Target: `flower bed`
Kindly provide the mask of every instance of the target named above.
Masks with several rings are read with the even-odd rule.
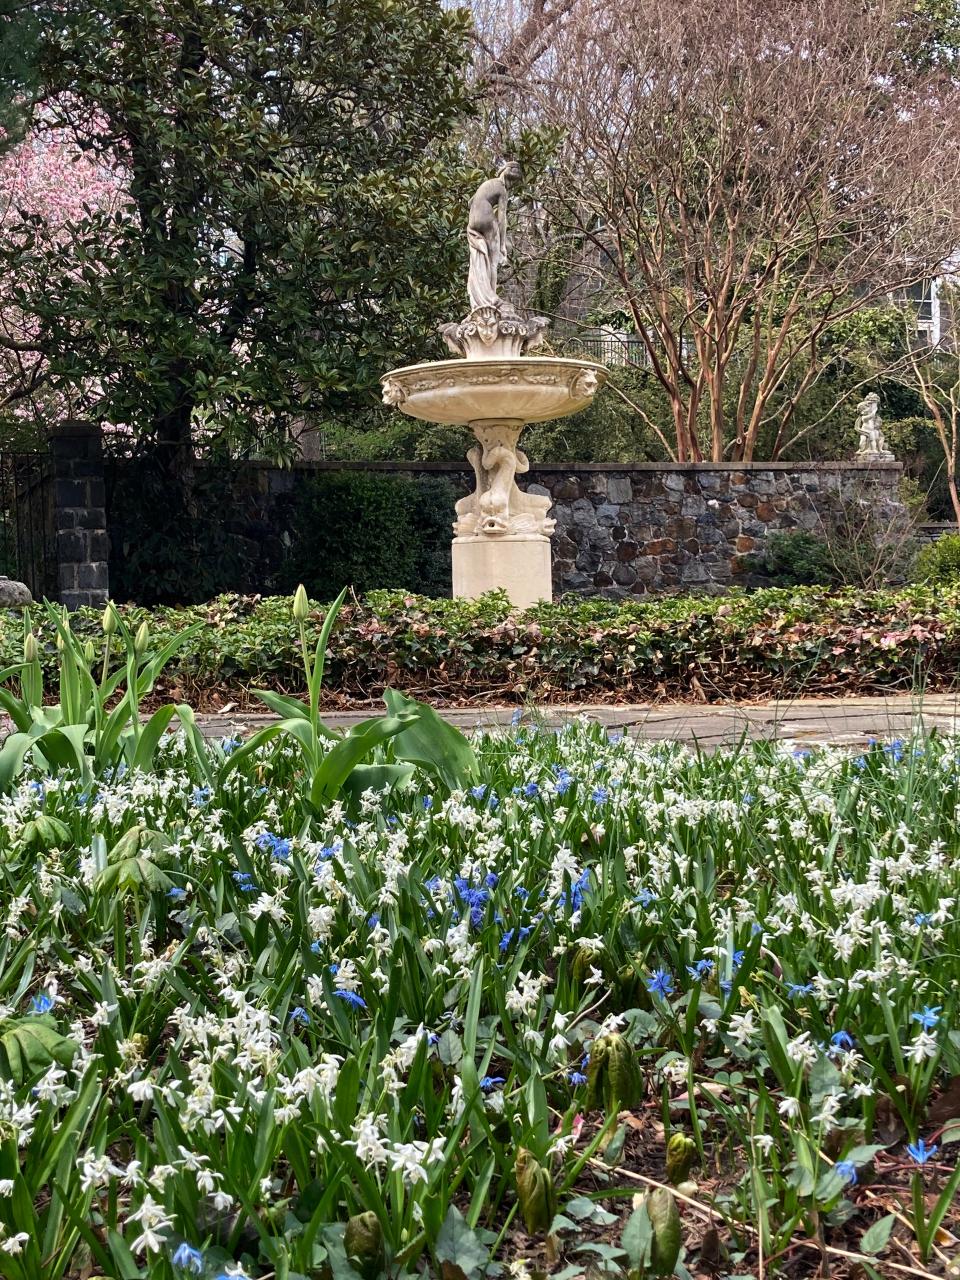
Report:
[[[626,605],[598,600],[543,605],[519,614],[494,597],[477,602],[434,600],[395,593],[375,593],[341,611],[328,657],[325,694],[328,704],[374,700],[388,684],[439,704],[478,701],[577,701],[783,697],[954,687],[960,667],[960,589],[913,588],[899,591],[867,592],[799,588],[720,597],[670,597]],[[296,692],[304,688],[298,641],[287,598],[222,597],[206,606],[148,611],[128,606],[122,612],[134,625],[147,616],[158,643],[196,622],[204,624],[182,647],[167,670],[166,684],[195,703],[213,695],[242,699],[251,683]],[[19,660],[23,627],[18,614],[0,614],[0,665]],[[74,631],[101,645],[100,615],[86,610],[73,616]],[[57,654],[51,629],[37,616],[43,661],[52,669]],[[315,637],[324,613],[318,608],[308,623]]]
[[[765,743],[704,758],[575,726],[557,735],[523,731],[477,740],[477,782],[454,792],[421,773],[393,795],[311,806],[299,747],[271,742],[242,757],[236,744],[160,743],[152,772],[113,767],[94,780],[28,771],[0,803],[0,869],[5,889],[0,971],[0,1276],[14,1280],[72,1277],[373,1277],[426,1270],[457,1280],[500,1274],[657,1274],[751,1276],[945,1274],[959,1228],[954,1200],[960,1116],[958,742],[876,744],[863,754],[791,752]]]

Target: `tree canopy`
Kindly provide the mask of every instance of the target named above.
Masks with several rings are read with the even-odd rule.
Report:
[[[451,129],[467,107],[463,77],[468,50],[468,19],[435,0],[342,0],[306,5],[297,0],[94,0],[66,0],[52,11],[39,10],[37,64],[41,93],[31,119],[36,136],[55,132],[116,183],[117,199],[86,206],[80,217],[54,227],[43,209],[10,209],[0,250],[0,309],[23,318],[21,332],[0,342],[36,356],[47,387],[72,387],[80,409],[129,433],[179,466],[198,436],[228,437],[240,447],[253,441],[282,440],[297,416],[349,405],[368,392],[385,366],[422,348],[458,277],[461,162],[449,142]]]

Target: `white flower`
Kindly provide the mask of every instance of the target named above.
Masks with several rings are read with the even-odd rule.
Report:
[[[173,1225],[173,1220],[167,1213],[164,1207],[155,1201],[148,1193],[137,1211],[128,1215],[127,1222],[138,1222],[142,1229],[141,1235],[134,1240],[131,1246],[134,1253],[145,1251],[153,1253],[160,1252],[164,1244],[164,1238],[159,1233],[170,1229]]]
[[[745,1015],[734,1014],[730,1019],[729,1026],[729,1033],[736,1043],[745,1048],[757,1033],[757,1028],[753,1022],[753,1010],[749,1010]]]
[[[0,1248],[4,1252],[11,1255],[21,1254],[23,1246],[30,1238],[28,1233],[24,1232],[19,1232],[14,1235],[3,1240]]]
[[[14,1185],[14,1179],[0,1179],[0,1197],[7,1197],[12,1195]]]
[[[907,1056],[912,1063],[918,1065],[931,1058],[936,1056],[938,1047],[936,1038],[925,1031],[921,1030],[905,1050]]]
[[[802,1109],[800,1101],[797,1097],[787,1096],[781,1102],[778,1107],[779,1114],[787,1118],[794,1118],[800,1115]]]

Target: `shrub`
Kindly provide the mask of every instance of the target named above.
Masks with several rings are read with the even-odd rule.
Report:
[[[956,687],[960,667],[960,584],[875,591],[799,587],[713,597],[678,596],[623,603],[605,600],[567,600],[514,611],[502,595],[492,594],[475,601],[431,599],[402,592],[376,592],[342,610],[329,647],[324,682],[330,703],[356,702],[366,705],[388,685],[437,704],[489,701],[642,701],[659,698],[754,698]],[[242,699],[251,684],[293,693],[304,689],[300,648],[288,598],[224,596],[203,606],[155,611],[124,606],[123,615],[133,629],[147,617],[157,647],[195,622],[205,623],[177,652],[166,671],[167,690],[179,700]],[[23,624],[18,611],[0,611],[0,669],[19,660]],[[58,656],[54,633],[38,608],[30,610],[44,668],[55,676]],[[71,616],[74,632],[100,651],[103,641],[98,611],[82,610]],[[314,607],[306,626],[311,645],[316,643],[324,613]]]
[[[767,539],[762,553],[751,558],[751,568],[768,576],[777,586],[828,585],[837,583],[838,577],[827,541],[808,532],[798,530],[773,533]]]
[[[291,590],[301,581],[313,596],[329,600],[346,585],[358,592],[384,588],[412,590],[435,596],[450,594],[450,545],[455,496],[452,486],[443,479],[419,479],[362,471],[320,472],[298,484],[291,511],[289,552],[280,574],[281,588]]]
[[[951,584],[960,580],[960,533],[944,535],[934,542],[924,547],[918,554],[915,565],[915,577],[917,581],[932,584]]]

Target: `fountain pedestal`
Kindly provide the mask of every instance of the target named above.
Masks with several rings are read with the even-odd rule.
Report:
[[[524,608],[541,601],[550,601],[552,597],[551,550],[549,537],[518,534],[495,539],[481,536],[456,536],[452,543],[452,585],[454,598],[474,599],[490,590],[504,590],[513,606]]]

